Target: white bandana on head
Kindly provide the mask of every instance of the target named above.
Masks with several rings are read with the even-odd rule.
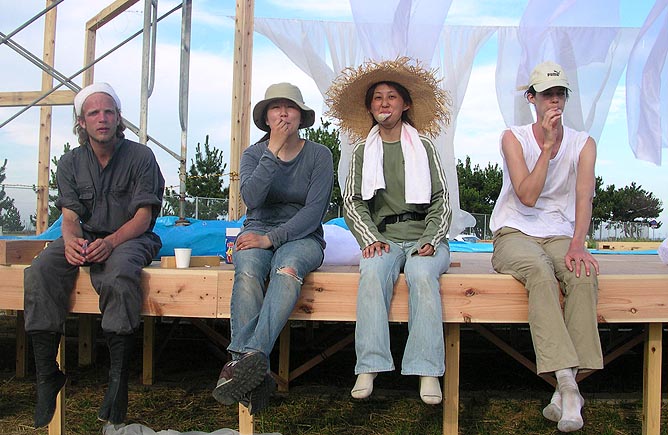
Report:
[[[91,95],[95,93],[105,93],[113,98],[119,111],[121,110],[121,103],[119,98],[116,94],[113,89],[109,84],[104,82],[95,83],[85,87],[78,92],[74,99],[74,108],[76,116],[81,116],[82,107],[86,99]]]
[[[405,121],[402,125],[401,138],[401,146],[404,158],[405,186],[405,202],[411,204],[429,204],[431,200],[431,182],[430,169],[427,154],[417,130]],[[377,123],[370,131],[366,139],[362,172],[362,182],[361,191],[363,200],[369,200],[374,196],[377,190],[385,188],[385,180],[383,170],[383,146],[379,131],[379,127]]]

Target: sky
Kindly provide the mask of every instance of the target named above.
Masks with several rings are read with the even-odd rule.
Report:
[[[235,0],[194,0],[189,93],[188,168],[198,142],[203,144],[208,134],[210,144],[221,149],[227,162],[229,158]],[[505,127],[497,104],[493,78],[496,64],[496,38],[491,38],[478,54],[459,116],[454,141],[455,158],[463,160],[469,155],[473,164],[501,163],[498,147],[499,134]],[[603,178],[604,185],[614,184],[618,188],[635,182],[663,201],[665,210],[658,219],[665,225],[653,234],[658,238],[668,237],[668,158],[664,155],[662,167],[636,159],[627,142],[624,75],[622,74],[598,146],[596,173]],[[159,23],[157,35],[155,86],[149,101],[148,133],[176,153],[180,148],[178,105],[181,12],[177,11]],[[5,190],[13,199],[25,221],[35,211],[35,195],[26,187],[37,183],[37,154],[39,138],[39,109],[31,108],[0,129],[0,163],[7,159]],[[316,127],[325,108],[314,82],[265,37],[255,32],[253,52],[251,106],[261,99],[269,84],[286,81],[299,85],[306,103],[316,111]],[[58,6],[55,68],[68,77],[83,67],[84,24],[93,16],[110,4],[112,0],[65,1]],[[139,126],[141,59],[141,36],[95,65],[95,81],[107,81],[114,87],[122,102],[123,116]],[[445,25],[518,25],[527,0],[453,0]],[[320,0],[313,2],[290,0],[255,0],[255,16],[323,21],[353,21],[348,0]],[[41,88],[41,70],[3,44],[0,48],[0,91],[33,91]],[[98,57],[141,28],[143,23],[143,0],[139,2],[97,32],[97,51]],[[0,0],[0,31],[7,35],[41,11],[46,2],[39,0],[24,1]],[[72,129],[72,107],[54,107],[51,156],[61,156],[64,143],[77,144]],[[653,4],[652,0],[621,0],[622,26],[640,27]],[[39,19],[14,36],[14,41],[41,58],[44,21]],[[178,162],[166,152],[151,144],[168,185],[178,186]],[[0,124],[16,114],[21,108],[0,108]],[[159,15],[180,2],[159,0]],[[262,134],[251,122],[251,141],[259,139]],[[81,75],[73,79],[80,85]]]

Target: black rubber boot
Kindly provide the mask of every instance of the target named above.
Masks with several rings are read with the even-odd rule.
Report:
[[[32,342],[35,360],[37,386],[37,399],[34,416],[34,424],[35,428],[39,428],[48,425],[52,419],[55,411],[57,395],[64,385],[66,381],[66,377],[60,370],[57,364],[56,359],[58,348],[60,342],[61,334],[52,332],[39,332],[30,334]]]
[[[110,355],[109,384],[104,399],[98,414],[98,418],[103,421],[107,421],[113,424],[119,424],[124,423],[127,414],[128,400],[128,389],[129,367],[135,340],[135,335],[121,335],[105,332],[105,338],[109,349]]]

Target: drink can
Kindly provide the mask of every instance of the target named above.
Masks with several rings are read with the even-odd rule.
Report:
[[[232,253],[233,255],[234,246],[237,236],[240,231],[240,228],[226,228],[226,251],[225,260],[227,264],[233,264]]]

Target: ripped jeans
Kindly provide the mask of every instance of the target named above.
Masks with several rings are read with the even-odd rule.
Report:
[[[322,264],[324,254],[320,243],[311,238],[306,238],[285,243],[275,250],[253,249],[234,251],[233,256],[235,272],[231,301],[231,341],[228,349],[236,360],[240,353],[257,350],[269,356],[299,297],[304,277]]]

